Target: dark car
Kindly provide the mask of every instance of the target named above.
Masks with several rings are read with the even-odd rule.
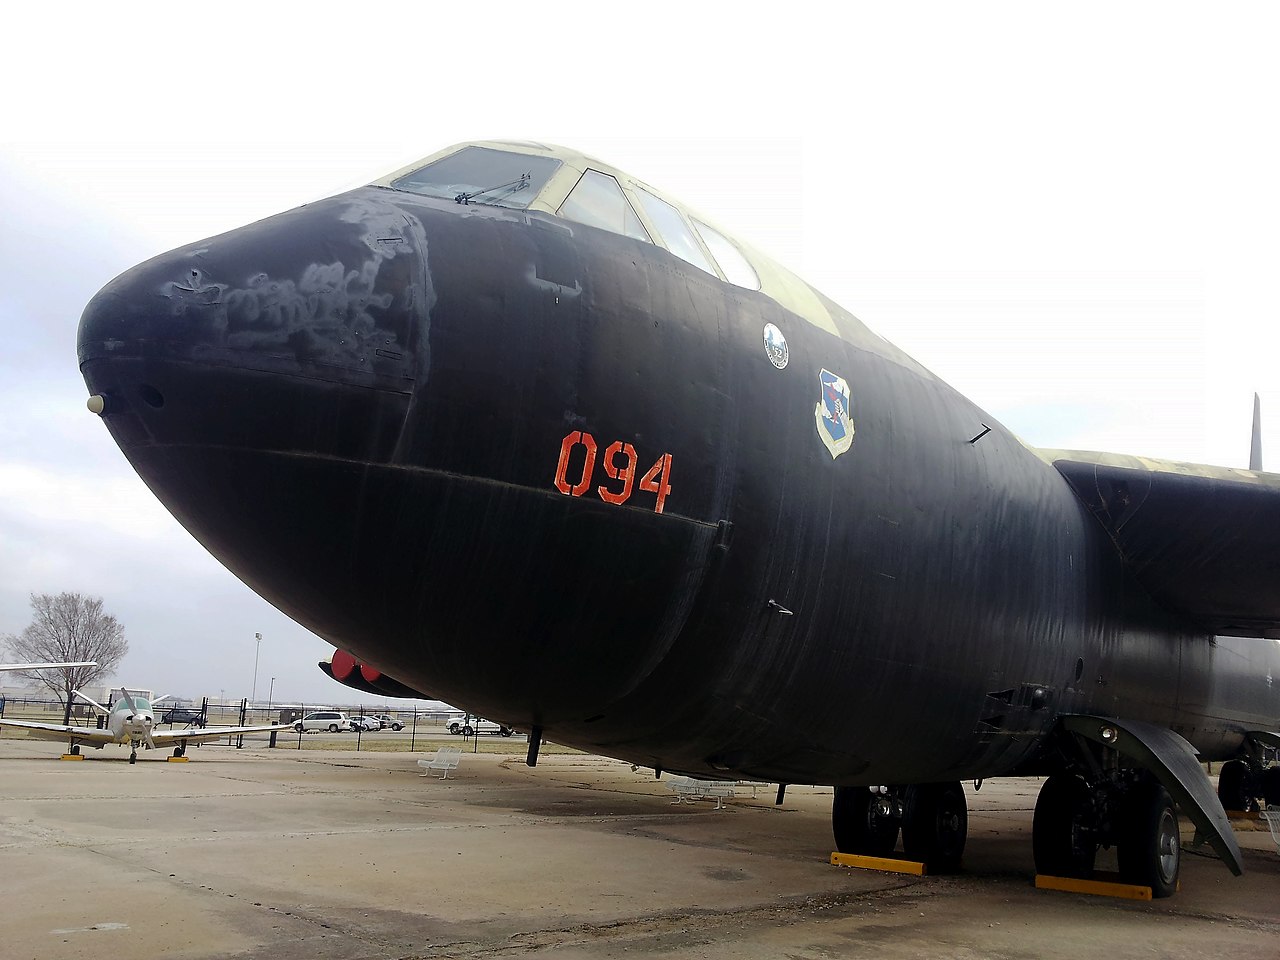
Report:
[[[180,707],[173,707],[166,711],[161,718],[162,723],[173,724],[177,723],[202,728],[206,726],[206,719],[202,712],[196,709]]]

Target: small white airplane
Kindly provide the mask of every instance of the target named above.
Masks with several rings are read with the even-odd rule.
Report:
[[[144,746],[149,749],[173,747],[173,757],[183,757],[188,744],[242,734],[290,729],[289,724],[232,727],[200,728],[187,727],[176,731],[156,731],[152,703],[168,698],[163,696],[152,701],[121,687],[121,696],[110,710],[78,691],[72,691],[108,718],[104,729],[16,720],[0,719],[0,728],[11,728],[25,731],[30,736],[53,740],[70,740],[70,754],[79,755],[82,744],[100,749],[109,743],[128,744],[131,748],[129,763],[136,763],[138,746]]]

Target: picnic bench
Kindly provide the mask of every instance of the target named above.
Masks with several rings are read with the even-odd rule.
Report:
[[[1272,839],[1277,848],[1277,852],[1280,853],[1280,805],[1276,805],[1268,804],[1265,809],[1261,813],[1262,818],[1266,821],[1270,829]]]
[[[450,770],[456,770],[459,764],[462,752],[460,747],[441,747],[436,750],[434,756],[416,761],[418,765],[428,771],[437,770],[443,771],[441,779],[447,779],[447,775]],[[420,776],[428,777],[429,773],[425,773]]]
[[[712,797],[716,801],[716,810],[724,809],[724,800],[735,797],[735,783],[728,781],[711,781],[685,777],[672,777],[667,780],[668,786],[675,795],[674,805]]]

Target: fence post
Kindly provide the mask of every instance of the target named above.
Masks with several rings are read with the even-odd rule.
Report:
[[[416,729],[418,718],[418,709],[415,703],[414,708],[413,723],[411,733],[411,740],[410,753],[414,752],[416,739]]]

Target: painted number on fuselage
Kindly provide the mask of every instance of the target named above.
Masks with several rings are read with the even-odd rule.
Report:
[[[592,434],[581,431],[573,431],[566,435],[562,442],[554,483],[557,490],[564,494],[579,497],[590,489],[597,459],[597,444]],[[616,440],[606,448],[601,459],[605,477],[615,485],[599,484],[595,490],[603,501],[613,504],[624,504],[634,493],[636,468],[638,461],[637,453],[631,444]],[[671,492],[669,481],[672,458],[670,453],[662,455],[654,465],[640,478],[638,486],[641,491],[656,494],[655,512],[662,514],[666,498]],[[577,482],[570,482],[571,460],[576,460],[575,449],[580,445],[586,450]]]

